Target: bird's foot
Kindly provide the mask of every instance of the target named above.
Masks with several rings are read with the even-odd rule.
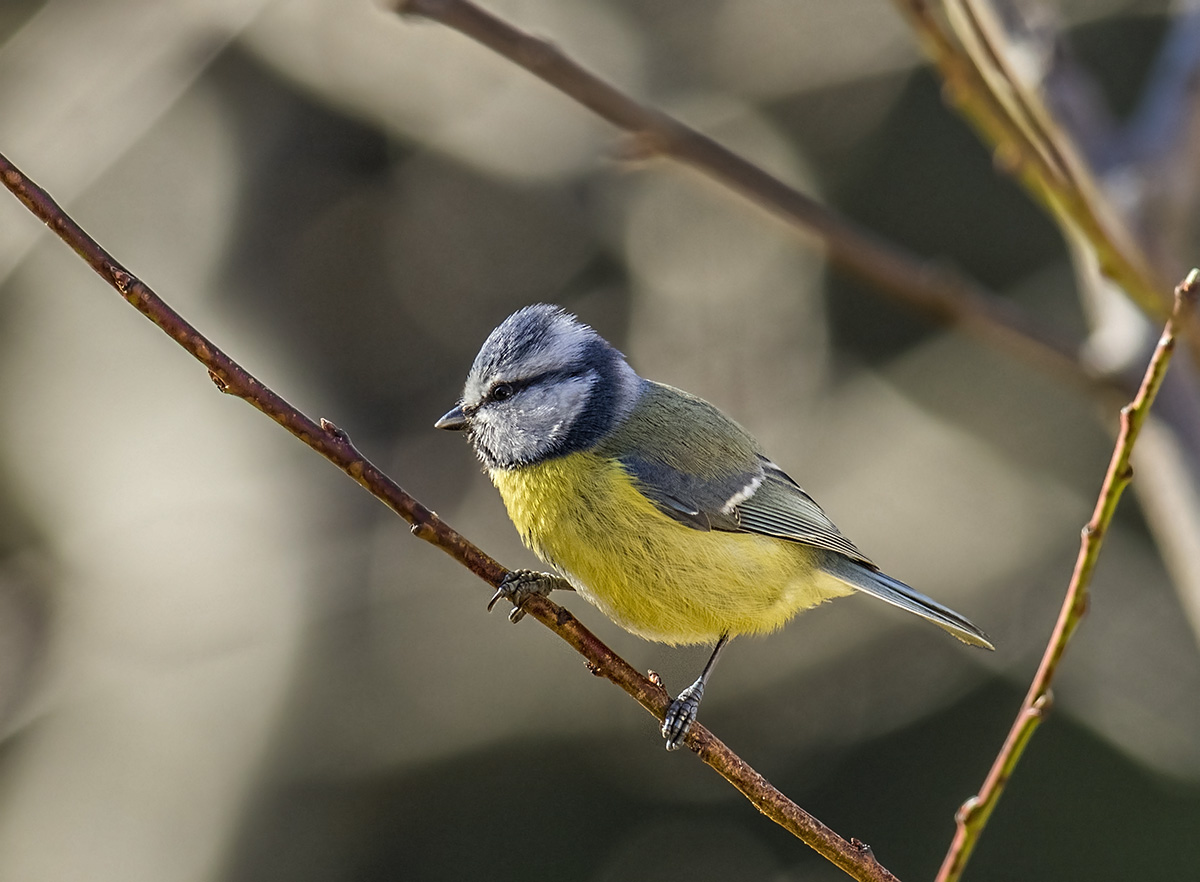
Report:
[[[533,595],[548,596],[552,590],[573,590],[572,586],[562,578],[551,574],[528,570],[513,570],[506,576],[488,604],[487,609],[489,613],[501,599],[508,599],[515,606],[509,615],[510,622],[519,622],[526,614],[523,608],[524,603]]]
[[[674,750],[681,746],[697,717],[699,705],[704,692],[704,682],[697,681],[681,693],[670,705],[667,711],[660,731],[665,739],[667,751]]]

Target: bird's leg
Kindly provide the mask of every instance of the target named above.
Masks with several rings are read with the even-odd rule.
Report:
[[[526,615],[522,605],[533,595],[548,596],[552,590],[574,590],[570,583],[560,577],[552,574],[523,569],[510,571],[500,584],[499,588],[488,603],[487,609],[490,613],[500,599],[508,599],[515,605],[509,616],[510,622],[517,623]]]
[[[705,686],[720,654],[729,641],[729,633],[721,636],[702,672],[696,681],[673,700],[666,713],[661,731],[666,741],[666,750],[673,750],[679,747],[697,717],[699,704],[703,696]]]

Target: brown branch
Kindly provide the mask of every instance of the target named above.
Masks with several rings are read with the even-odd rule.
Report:
[[[634,135],[639,154],[656,154],[675,159],[735,191],[802,232],[815,236],[824,245],[831,263],[938,322],[958,328],[984,342],[1075,383],[1090,387],[1105,386],[1083,367],[1076,356],[1076,345],[1037,325],[1022,310],[948,268],[923,260],[844,218],[710,138],[666,114],[642,104],[574,61],[551,43],[524,32],[468,0],[393,0],[398,13],[430,19],[460,32],[534,74],[618,128]]]
[[[246,401],[335,465],[410,524],[412,533],[446,552],[490,585],[496,588],[509,571],[465,538],[410,495],[362,455],[350,441],[346,433],[326,420],[314,422],[253,376],[173,310],[155,292],[124,268],[56,204],[54,200],[0,153],[0,179],[8,189],[133,306],[203,364],[220,390]],[[857,840],[847,841],[790,800],[700,724],[696,724],[686,738],[688,746],[746,796],[755,807],[854,878],[866,882],[895,882],[895,877],[876,860],[870,850]],[[565,609],[542,597],[534,596],[523,608],[584,656],[591,671],[618,685],[661,722],[671,697],[608,648]]]
[[[1091,580],[1102,545],[1121,496],[1134,475],[1130,463],[1134,445],[1165,376],[1176,342],[1177,332],[1191,312],[1200,293],[1200,271],[1194,269],[1175,290],[1173,310],[1147,368],[1136,398],[1120,411],[1120,430],[1092,517],[1083,530],[1080,551],[1054,631],[1023,704],[978,794],[965,802],[956,815],[956,833],[938,875],[937,882],[957,882],[973,850],[1030,738],[1053,704],[1051,686],[1064,651],[1086,611]]]

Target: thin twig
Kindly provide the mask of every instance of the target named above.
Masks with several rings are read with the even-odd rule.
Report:
[[[446,552],[494,588],[498,586],[509,571],[411,496],[361,454],[343,431],[326,420],[314,422],[253,376],[169,307],[157,294],[117,262],[47,194],[0,153],[0,179],[8,189],[130,303],[203,364],[220,390],[246,401],[338,467],[410,524],[412,533]],[[854,878],[866,882],[896,882],[896,878],[875,859],[870,849],[857,840],[846,841],[785,796],[705,728],[697,723],[686,738],[689,748],[737,788],[759,810]],[[523,609],[583,655],[590,671],[618,685],[661,722],[671,697],[607,647],[566,610],[543,597],[533,596]]]
[[[999,349],[1071,381],[1092,388],[1106,384],[1084,369],[1077,357],[1077,345],[1038,325],[1020,309],[947,267],[921,259],[844,218],[710,138],[665,113],[642,104],[572,59],[550,42],[533,36],[467,0],[392,0],[398,13],[428,19],[456,30],[524,68],[633,137],[638,155],[659,155],[675,159],[735,191],[798,230],[816,236],[825,247],[831,263],[938,322],[954,326]]]
[[[1135,399],[1121,410],[1119,433],[1091,520],[1082,531],[1081,546],[1060,614],[1040,665],[1014,723],[978,794],[965,802],[956,815],[956,833],[938,875],[937,882],[957,882],[1012,773],[1034,731],[1050,709],[1053,700],[1051,688],[1061,657],[1087,609],[1090,583],[1102,545],[1121,496],[1134,475],[1130,463],[1134,445],[1163,380],[1176,343],[1177,331],[1190,313],[1200,292],[1200,271],[1193,269],[1175,291],[1173,308]]]

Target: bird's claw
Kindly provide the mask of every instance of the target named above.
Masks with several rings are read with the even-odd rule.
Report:
[[[547,596],[553,590],[564,587],[563,580],[553,575],[530,570],[513,570],[506,576],[487,605],[487,609],[489,613],[501,599],[508,599],[513,605],[513,609],[509,614],[509,620],[515,624],[525,617],[524,604],[531,597],[536,595]]]
[[[699,705],[705,688],[701,682],[697,682],[683,691],[669,706],[661,728],[661,732],[666,742],[666,750],[674,750],[681,746],[697,717]]]

